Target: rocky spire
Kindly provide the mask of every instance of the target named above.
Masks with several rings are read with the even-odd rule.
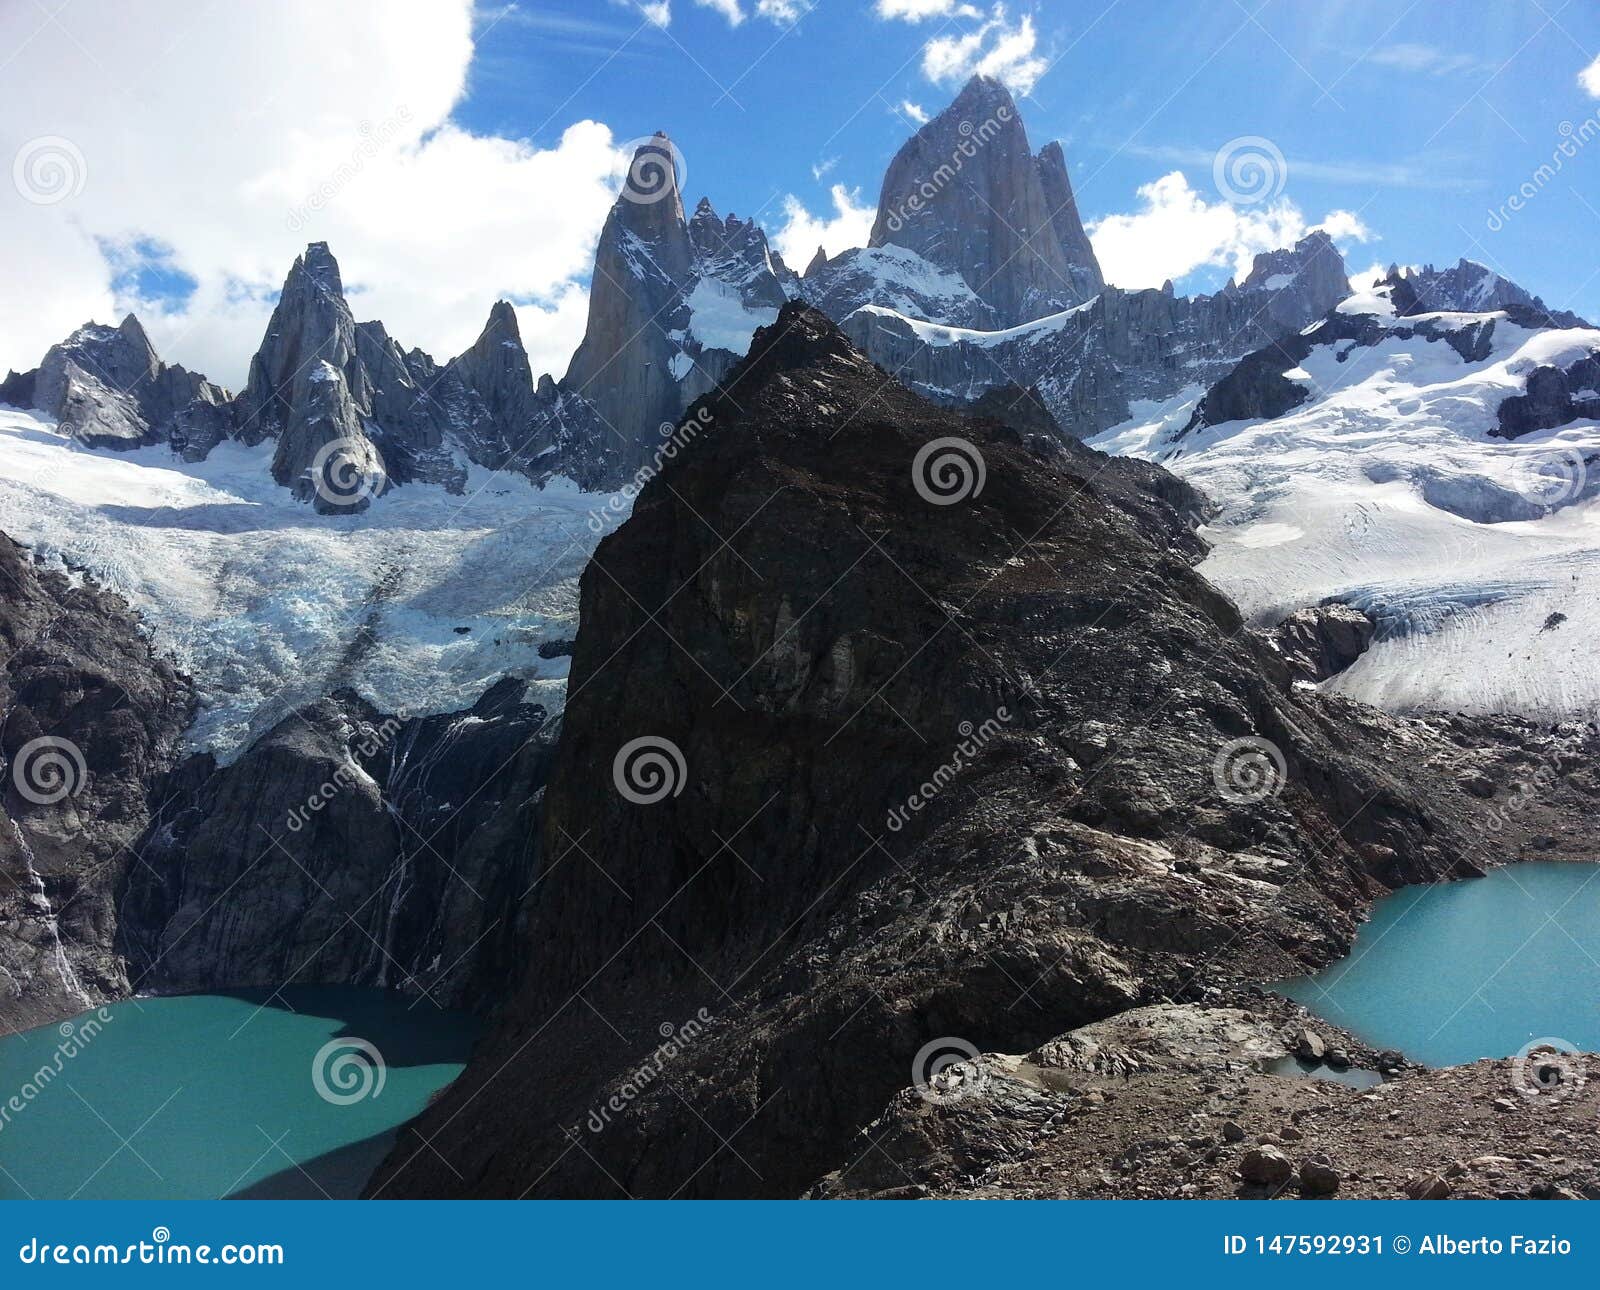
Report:
[[[653,445],[649,433],[681,411],[681,397],[672,365],[679,348],[667,334],[674,324],[672,316],[691,274],[695,255],[681,201],[671,141],[660,132],[636,151],[623,187],[606,220],[597,249],[585,336],[569,366],[563,386],[587,399],[604,423],[613,429],[629,468],[642,462]],[[707,203],[703,212],[715,219]]]
[[[1005,326],[1025,322],[1082,301],[1101,277],[1077,217],[1059,148],[1047,157],[1034,158],[1013,98],[1002,82],[974,75],[950,106],[921,128],[898,152],[886,172],[869,246],[897,245],[913,250],[938,267],[958,273],[984,301],[993,306]],[[1059,229],[1052,218],[1054,209],[1062,209],[1064,223]],[[1054,207],[1046,190],[1047,180],[1057,199]]]
[[[1099,293],[1106,286],[1097,258],[1081,220],[1068,174],[1062,144],[1052,140],[1042,148],[1035,161],[1053,225],[1076,290],[1085,299]]]
[[[475,391],[496,423],[509,430],[527,421],[534,392],[533,378],[527,354],[522,342],[515,310],[509,302],[500,299],[492,308],[487,323],[474,344],[451,362],[449,366],[471,390]]]
[[[281,434],[306,396],[310,372],[320,359],[342,373],[356,404],[365,408],[370,402],[370,389],[356,361],[355,321],[344,299],[338,266],[326,242],[314,242],[293,262],[258,352],[251,361],[246,387],[240,396],[240,437],[249,444]]]
[[[806,278],[810,278],[827,266],[828,258],[824,248],[820,244],[816,252],[801,275]]]

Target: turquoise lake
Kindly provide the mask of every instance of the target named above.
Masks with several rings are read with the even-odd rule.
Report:
[[[1273,987],[1379,1048],[1393,1048],[1429,1065],[1448,1065],[1516,1054],[1534,1039],[1559,1039],[1581,1051],[1600,1051],[1600,865],[1529,861],[1494,870],[1485,878],[1403,889],[1379,901],[1348,957],[1315,976],[1295,979]]]
[[[307,988],[282,992],[269,1007],[263,994],[198,995],[124,1001],[71,1021],[0,1038],[0,1198],[83,1198],[354,1197],[393,1141],[396,1131],[459,1073],[481,1028],[476,1017],[382,991],[348,988]]]

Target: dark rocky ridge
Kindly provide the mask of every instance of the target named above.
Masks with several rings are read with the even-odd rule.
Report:
[[[508,679],[492,687],[469,711],[403,720],[385,716],[349,690],[288,715],[235,762],[220,768],[208,754],[193,757],[175,770],[121,898],[120,944],[134,988],[159,992],[332,983],[389,987],[446,1005],[485,1010],[500,998],[504,980],[521,957],[519,910],[535,866],[538,818],[556,737],[541,707],[522,702],[524,683]]]
[[[35,564],[12,540],[0,534],[0,645],[5,650],[0,682],[0,750],[6,759],[0,790],[0,1008],[0,1034],[49,1021],[125,994],[128,984],[114,945],[117,925],[115,894],[137,856],[136,842],[150,817],[152,800],[193,711],[190,684],[151,651],[128,607],[117,597]]]
[[[1194,997],[1232,979],[1322,963],[1346,949],[1365,903],[1393,885],[1474,872],[1469,795],[1416,757],[1415,731],[1370,710],[1300,692],[1227,601],[1189,568],[1194,553],[1133,516],[1097,483],[1126,462],[1030,452],[1024,433],[936,408],[889,381],[816,312],[790,306],[707,407],[715,426],[641,493],[631,520],[602,544],[587,574],[563,740],[547,800],[541,879],[528,913],[538,955],[496,1038],[398,1147],[371,1187],[379,1195],[795,1195],[858,1152],[853,1138],[905,1079],[919,1047],[958,1034],[982,1049],[1022,1052],[1071,1028],[1165,997]],[[930,505],[913,485],[912,460],[933,439],[968,439],[985,461],[984,488],[953,506]],[[639,806],[616,791],[613,759],[635,737],[670,739],[684,760],[677,794]],[[1239,738],[1269,739],[1284,760],[1282,793],[1246,802],[1225,797],[1213,763]],[[958,774],[919,811],[908,801],[973,731]],[[702,1008],[718,1020],[662,1058],[661,1035]],[[584,1118],[625,1085],[625,1109],[596,1131]],[[660,1078],[627,1081],[642,1063]]]

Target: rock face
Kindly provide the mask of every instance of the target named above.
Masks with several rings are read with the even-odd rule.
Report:
[[[134,448],[168,439],[188,457],[203,446],[200,456],[232,429],[233,418],[226,391],[178,366],[168,366],[159,361],[139,321],[130,313],[116,329],[89,323],[47,353],[39,369],[23,378],[14,378],[9,401],[36,407],[57,418],[62,430],[91,447]]]
[[[192,758],[174,772],[121,899],[120,945],[135,989],[169,991],[330,983],[384,986],[430,998],[441,1005],[483,1008],[499,997],[505,975],[519,960],[518,909],[533,879],[537,822],[555,737],[542,708],[522,702],[523,683],[506,679],[491,689],[468,712],[404,720],[383,716],[349,690],[287,716],[236,762],[219,768],[208,754]]]
[[[1060,146],[1054,143],[1035,158],[1013,99],[1001,81],[975,75],[948,108],[922,127],[898,152],[885,175],[869,247],[906,247],[937,267],[958,274],[995,312],[1001,326],[1021,324],[1081,302],[1105,285],[1079,218]]]
[[[1432,265],[1402,271],[1392,265],[1384,284],[1393,288],[1392,296],[1398,313],[1405,316],[1434,312],[1456,312],[1479,313],[1502,311],[1520,311],[1537,316],[1534,326],[1560,328],[1589,326],[1580,316],[1567,311],[1551,311],[1540,298],[1481,264],[1463,258],[1452,268],[1437,271]]]
[[[1095,485],[1123,462],[1030,451],[1024,433],[933,406],[889,381],[816,311],[790,305],[705,410],[712,427],[648,486],[587,571],[565,728],[545,808],[543,866],[527,918],[538,953],[497,1037],[417,1126],[451,1168],[407,1134],[371,1186],[376,1195],[793,1196],[861,1151],[856,1136],[897,1088],[935,1073],[931,1045],[1018,1052],[1141,1003],[1195,991],[1197,963],[1210,983],[1329,959],[1347,946],[1365,901],[1394,884],[1468,872],[1464,794],[1395,752],[1399,726],[1287,686],[1230,604],[1191,571],[1190,556]],[[1251,790],[1231,759],[1266,756],[1263,740],[1284,760]]]
[[[4,719],[0,742],[5,761],[0,813],[0,1034],[46,1022],[125,994],[128,984],[113,948],[117,925],[115,893],[137,855],[134,845],[149,817],[149,798],[170,763],[178,737],[191,719],[192,693],[185,679],[154,656],[126,605],[115,597],[33,564],[10,539],[0,534],[0,637],[6,653],[0,688]]]
[[[1311,233],[1291,250],[1262,254],[1245,283],[1208,296],[1182,297],[1155,290],[1125,292],[1109,286],[1088,303],[1024,327],[996,333],[975,333],[923,323],[884,308],[860,308],[842,320],[843,329],[868,356],[921,394],[944,403],[971,403],[993,388],[1022,383],[1035,387],[1064,433],[1084,438],[1130,417],[1133,399],[1168,399],[1190,384],[1219,380],[1233,371],[1242,353],[1280,343],[1292,350],[1299,330],[1324,315],[1348,293],[1342,258],[1326,233]],[[1285,362],[1273,368],[1273,377],[1293,365]],[[1302,397],[1296,387],[1282,397]]]
[[[585,336],[559,386],[541,386],[540,398],[547,426],[576,425],[578,432],[564,437],[582,448],[570,474],[614,484],[652,461],[666,427],[673,425],[693,399],[713,387],[745,350],[756,327],[773,321],[779,306],[798,288],[798,279],[772,250],[755,222],[719,217],[706,199],[686,221],[670,139],[660,133],[636,152],[626,183],[602,230],[596,257]],[[551,428],[551,438],[563,439],[560,429]]]

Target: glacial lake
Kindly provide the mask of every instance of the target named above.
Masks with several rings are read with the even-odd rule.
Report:
[[[1371,920],[1361,928],[1350,955],[1319,974],[1281,983],[1273,987],[1381,1049],[1391,1048],[1432,1066],[1514,1055],[1535,1039],[1559,1039],[1581,1051],[1600,1051],[1600,865],[1530,861],[1501,867],[1483,878],[1401,889],[1377,902]]]
[[[264,992],[127,1000],[63,1023],[0,1037],[0,1198],[84,1198],[355,1197],[392,1143],[395,1132],[460,1072],[481,1029],[476,1017],[380,990],[315,987],[282,991],[269,1007]]]

